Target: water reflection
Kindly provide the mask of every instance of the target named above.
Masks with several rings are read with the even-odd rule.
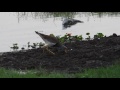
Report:
[[[117,16],[115,17],[120,16],[120,12],[17,12],[18,18],[21,19],[19,18],[24,18],[28,19],[26,18],[31,17],[35,19],[43,19],[43,20],[47,18],[54,18],[55,19],[57,17],[61,17],[61,19],[66,18],[75,18],[75,15],[79,15],[77,16],[82,17],[84,15],[86,17],[94,16],[93,17],[95,16],[96,18],[96,16],[100,18],[104,17],[105,16],[111,17],[112,16]]]
[[[17,12],[18,16],[18,18],[24,17],[25,18],[30,16],[36,19],[41,18],[39,19],[50,18],[61,17],[70,18],[74,18],[74,16],[79,12]]]
[[[70,33],[73,35],[83,35],[84,38],[87,38],[86,33],[89,32],[91,37],[93,37],[95,33],[100,33],[100,32],[107,36],[112,34],[114,33],[118,33],[116,34],[120,35],[119,28],[120,30],[120,24],[119,26],[120,20],[120,12],[0,12],[0,37],[1,35],[0,42],[0,52],[9,51],[10,51],[10,47],[14,44],[12,43],[18,43],[18,47],[19,45],[21,47],[27,45],[28,42],[30,42],[30,44],[38,42],[44,42],[40,37],[35,34],[35,31],[43,31],[42,33],[49,35],[52,33],[53,34],[57,36],[60,35],[65,35],[66,33]],[[64,18],[72,18],[83,21],[85,22],[81,24],[76,24],[76,25],[66,29],[67,30],[62,30],[62,20],[66,19]]]

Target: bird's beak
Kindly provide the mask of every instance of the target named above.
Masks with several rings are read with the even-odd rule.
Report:
[[[67,47],[65,49],[65,53],[68,53],[69,51]]]
[[[83,23],[85,22],[81,21],[79,22]]]
[[[85,23],[82,21],[77,21],[80,23]]]
[[[37,33],[39,32],[35,31],[36,34],[39,34]]]

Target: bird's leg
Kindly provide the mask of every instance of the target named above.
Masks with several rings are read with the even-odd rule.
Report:
[[[65,50],[65,53],[67,53],[67,50]]]
[[[41,46],[41,49],[43,49],[43,54],[44,52],[44,50],[45,46]]]
[[[45,50],[45,49],[52,54],[55,55],[55,53],[54,53],[48,49],[48,46],[44,46],[40,48],[43,48],[43,54]]]
[[[46,47],[46,50],[52,54],[55,55],[55,53],[53,53],[50,49],[49,51],[48,47]]]
[[[65,49],[65,53],[68,53],[68,49]]]

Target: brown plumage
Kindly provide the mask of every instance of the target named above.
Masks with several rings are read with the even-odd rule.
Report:
[[[65,50],[66,53],[67,51],[66,52],[67,48],[67,47],[61,44],[57,38],[56,37],[43,34],[36,31],[34,32],[39,35],[45,42],[46,44],[48,44],[41,48],[44,48],[51,53],[54,54],[53,52],[48,49],[48,47],[54,47],[52,46],[57,47],[58,47]]]

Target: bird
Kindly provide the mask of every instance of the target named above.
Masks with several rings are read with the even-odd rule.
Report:
[[[44,42],[47,44],[42,47],[40,47],[45,49],[52,54],[55,55],[55,53],[54,53],[47,48],[49,47],[59,47],[60,49],[64,49],[64,50],[67,54],[67,47],[60,43],[60,42],[57,38],[53,36],[47,35],[40,33],[37,31],[34,32],[39,35],[44,41]]]
[[[63,29],[67,29],[67,28],[72,26],[73,25],[77,24],[78,23],[82,23],[84,22],[79,20],[73,19],[64,19],[63,24],[62,22],[63,28]]]

